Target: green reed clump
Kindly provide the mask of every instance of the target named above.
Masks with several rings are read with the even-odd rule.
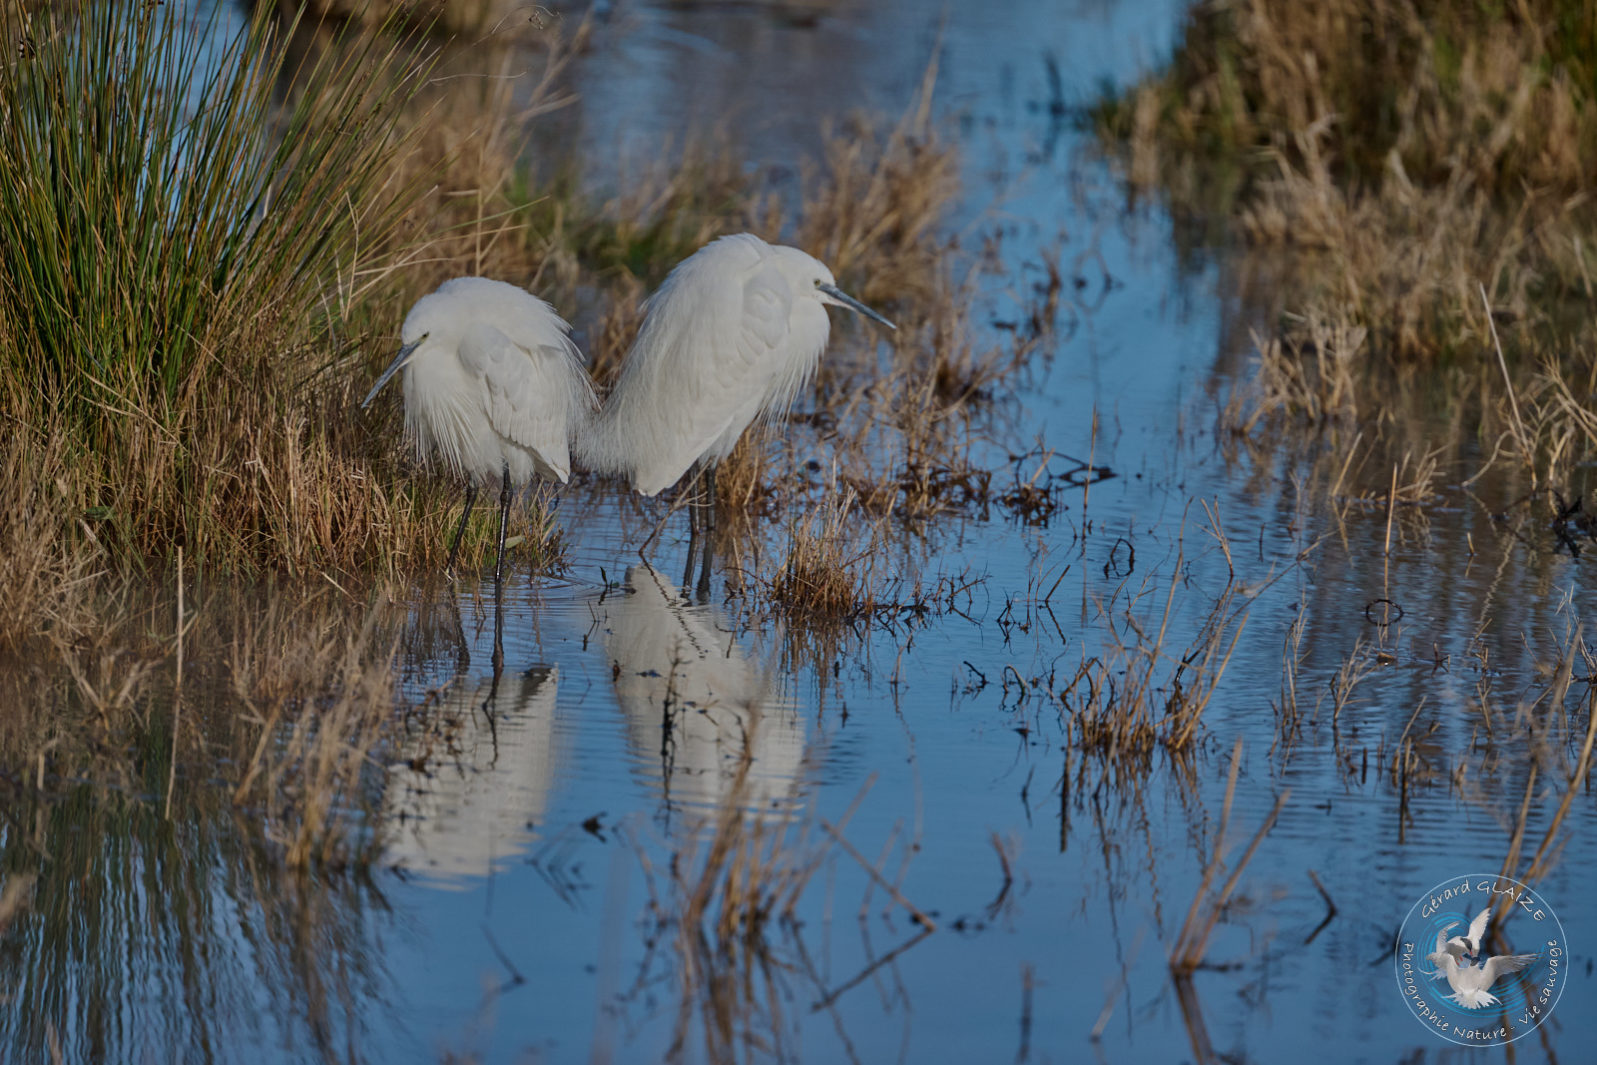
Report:
[[[37,548],[157,556],[187,542],[191,555],[243,567],[297,565],[310,551],[282,537],[290,523],[325,547],[361,517],[405,510],[360,469],[319,485],[293,479],[325,472],[353,447],[335,440],[343,401],[317,372],[332,360],[355,274],[390,238],[422,175],[395,173],[404,142],[397,123],[426,76],[431,61],[400,38],[337,36],[297,40],[265,12],[230,37],[222,13],[189,22],[167,4],[109,3],[0,14],[0,28],[17,53],[0,67],[0,414],[32,440],[38,483],[13,482],[0,492],[0,542],[24,520]],[[308,513],[328,490],[340,496],[331,514]]]
[[[1177,215],[1220,215],[1260,272],[1290,270],[1276,322],[1264,324],[1258,377],[1240,423],[1249,426],[1276,412],[1318,425],[1321,411],[1358,412],[1361,430],[1400,422],[1393,397],[1419,393],[1433,415],[1464,424],[1487,454],[1518,460],[1538,479],[1566,481],[1597,451],[1597,434],[1565,400],[1584,389],[1597,336],[1589,311],[1597,217],[1586,196],[1597,165],[1597,9],[1579,0],[1527,0],[1501,10],[1469,0],[1340,0],[1308,5],[1275,0],[1196,4],[1167,69],[1093,109],[1093,118],[1103,136],[1120,143],[1131,183],[1159,187]],[[1364,339],[1341,353],[1330,376],[1315,338],[1332,332]],[[1300,370],[1269,354],[1274,344],[1318,363]],[[1310,382],[1310,392],[1279,386],[1294,379]]]
[[[0,224],[1,298],[9,327],[3,367],[16,379],[41,386],[96,440],[117,426],[119,408],[159,401],[152,412],[170,412],[225,361],[235,359],[264,315],[287,315],[310,336],[328,326],[325,292],[353,264],[357,238],[379,239],[389,218],[371,216],[370,206],[393,148],[387,136],[415,77],[374,88],[370,80],[352,76],[364,65],[395,60],[400,44],[369,45],[295,69],[286,34],[263,16],[230,41],[216,28],[195,29],[158,4],[102,4],[6,26],[8,38],[21,40],[21,58],[0,68]],[[298,83],[287,106],[278,106],[277,89],[290,77]]]

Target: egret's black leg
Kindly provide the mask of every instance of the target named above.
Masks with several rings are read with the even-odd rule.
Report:
[[[492,667],[492,674],[489,692],[480,706],[489,724],[495,759],[497,760],[497,696],[502,674],[504,657],[502,644],[503,624],[502,614],[503,596],[502,583],[496,581],[494,603],[494,644],[491,661]]]
[[[452,580],[454,577],[454,569],[461,540],[470,514],[473,507],[477,488],[476,481],[468,481],[463,511],[456,529],[446,566],[446,573]]]
[[[494,643],[491,661],[493,670],[493,678],[490,693],[490,702],[496,695],[504,660],[503,647],[503,620],[502,616],[503,596],[503,587],[501,582],[496,582],[495,595]]]
[[[717,503],[715,483],[715,466],[708,466],[704,474],[706,499],[701,523],[704,540],[703,551],[696,591],[701,600],[709,598],[710,590],[710,577],[716,521],[716,511]]]
[[[498,545],[495,576],[496,584],[502,580],[503,559],[505,548],[508,514],[511,498],[511,478],[507,463],[502,468],[501,511],[498,538]]]
[[[686,505],[690,527],[690,537],[684,574],[681,587],[684,594],[692,587],[695,561],[700,533],[700,517],[698,497],[698,478],[694,477],[689,483],[692,494]]]

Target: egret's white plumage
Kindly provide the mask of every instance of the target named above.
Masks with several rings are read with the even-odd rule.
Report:
[[[806,762],[805,724],[790,701],[782,698],[775,671],[750,658],[734,637],[731,624],[712,607],[686,605],[671,582],[645,563],[626,570],[622,595],[606,597],[603,607],[604,647],[611,661],[616,701],[626,716],[634,750],[667,801],[715,806],[733,793],[744,753],[753,759],[739,798],[753,808],[788,802],[797,792]]]
[[[596,470],[624,474],[638,492],[651,497],[680,479],[696,462],[712,466],[730,453],[743,432],[756,418],[781,416],[813,373],[830,335],[826,305],[846,306],[891,326],[885,319],[837,289],[829,268],[797,248],[772,245],[748,233],[716,239],[679,264],[645,304],[645,320],[602,410],[578,442],[579,455]]]
[[[593,393],[578,351],[569,336],[570,327],[547,303],[514,285],[480,276],[451,279],[416,302],[403,322],[401,352],[362,404],[368,404],[392,374],[402,368],[406,428],[422,461],[439,460],[453,473],[495,485],[506,467],[517,484],[530,481],[534,475],[564,484],[568,478],[570,438],[594,407]]]
[[[406,429],[422,462],[436,460],[474,485],[502,482],[500,543],[502,552],[510,485],[530,483],[534,476],[565,484],[570,472],[570,443],[595,408],[594,392],[567,324],[548,304],[515,285],[478,276],[451,279],[415,303],[403,323],[401,350],[361,404],[366,407],[394,374],[402,370]]]

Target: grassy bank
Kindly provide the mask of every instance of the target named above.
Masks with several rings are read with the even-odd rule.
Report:
[[[10,604],[1,640],[35,629],[44,602],[93,576],[185,556],[204,572],[412,576],[437,568],[458,489],[445,478],[425,475],[399,445],[399,404],[392,394],[365,415],[354,404],[393,348],[408,303],[449,276],[484,273],[533,288],[574,320],[602,387],[635,333],[641,299],[679,259],[715,236],[744,229],[802,245],[832,264],[844,283],[901,319],[893,378],[932,381],[936,388],[861,392],[878,365],[873,338],[846,327],[820,386],[819,405],[846,413],[865,497],[890,511],[911,450],[919,466],[956,465],[970,435],[931,439],[928,424],[961,416],[992,354],[973,354],[939,222],[957,189],[955,157],[928,126],[932,70],[916,107],[899,120],[853,119],[797,184],[774,190],[729,146],[708,141],[600,196],[571,176],[536,179],[522,157],[527,111],[559,106],[563,67],[583,44],[587,27],[541,31],[513,48],[452,53],[426,38],[342,30],[292,31],[262,14],[238,41],[186,26],[156,4],[7,22],[23,54],[0,73],[0,105],[9,115],[0,170],[0,418],[14,429],[0,447],[0,601]],[[731,471],[728,496],[759,512],[805,487],[767,466],[757,445]],[[884,460],[866,425],[903,426],[902,448]],[[487,522],[472,527],[467,552],[486,544]],[[541,80],[529,103],[523,74],[530,63]],[[451,61],[479,76],[449,77]]]
[[[723,557],[741,585],[812,612],[808,587],[773,572],[801,552],[821,498],[846,498],[824,514],[834,525],[860,509],[878,526],[993,502],[947,489],[965,482],[993,383],[1040,342],[1035,336],[1000,350],[978,348],[944,216],[957,192],[958,158],[928,121],[935,67],[905,115],[854,118],[827,133],[823,155],[777,188],[729,145],[709,139],[600,193],[555,165],[539,178],[525,161],[528,113],[561,103],[564,66],[581,48],[587,28],[459,52],[420,36],[284,27],[263,14],[238,41],[207,36],[159,5],[124,4],[0,23],[24,48],[0,70],[0,196],[0,633],[0,680],[14,696],[0,722],[0,782],[19,793],[61,795],[83,779],[122,778],[138,793],[191,799],[203,756],[225,737],[230,763],[211,799],[268,810],[291,864],[362,864],[372,843],[345,833],[362,766],[395,725],[389,676],[397,623],[383,605],[407,600],[409,582],[437,573],[459,503],[459,487],[405,453],[397,391],[363,414],[356,404],[394,351],[405,309],[447,277],[483,273],[529,287],[571,317],[601,386],[608,381],[638,326],[640,300],[683,257],[717,235],[744,230],[805,247],[833,265],[842,284],[895,317],[901,329],[885,353],[880,332],[841,320],[816,389],[775,441],[750,440],[724,472]],[[803,572],[803,581],[841,589],[824,611],[852,618],[888,601],[884,573],[821,552]],[[529,513],[542,534],[516,550],[519,565],[558,566],[558,525]],[[489,556],[494,516],[482,509],[464,551]],[[180,687],[205,692],[206,713],[177,712]]]
[[[1167,197],[1178,215],[1225,219],[1221,232],[1250,258],[1290,263],[1280,315],[1260,342],[1254,393],[1237,423],[1250,429],[1279,413],[1317,423],[1333,418],[1375,426],[1406,396],[1474,432],[1484,453],[1519,463],[1538,483],[1563,483],[1597,446],[1588,406],[1596,341],[1590,314],[1597,214],[1588,200],[1597,151],[1597,9],[1576,0],[1533,0],[1509,6],[1454,0],[1422,5],[1402,0],[1339,0],[1314,6],[1268,0],[1197,4],[1188,15],[1182,43],[1163,72],[1093,109],[1104,138],[1121,147],[1128,178]]]

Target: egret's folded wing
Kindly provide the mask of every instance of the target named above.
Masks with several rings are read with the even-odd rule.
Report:
[[[772,388],[785,371],[787,340],[794,296],[785,277],[773,264],[765,263],[745,281],[718,336],[705,340],[714,347],[713,365],[706,366],[699,383],[702,400],[702,416],[696,419],[696,447],[702,450],[734,426],[741,430],[771,397]]]
[[[481,380],[484,404],[491,425],[498,434],[532,451],[564,484],[569,474],[569,440],[576,421],[586,415],[592,404],[592,393],[572,343],[562,334],[556,334],[529,348],[521,345],[493,326],[478,323],[467,330],[459,349],[462,365]]]
[[[647,385],[655,394],[633,414],[647,422],[655,446],[651,455],[639,457],[637,487],[648,495],[670,484],[728,432],[741,432],[771,397],[772,387],[787,371],[786,339],[793,303],[792,289],[775,265],[764,261],[742,279],[684,276],[658,294],[650,311],[651,318],[629,358],[653,368],[658,376]]]

